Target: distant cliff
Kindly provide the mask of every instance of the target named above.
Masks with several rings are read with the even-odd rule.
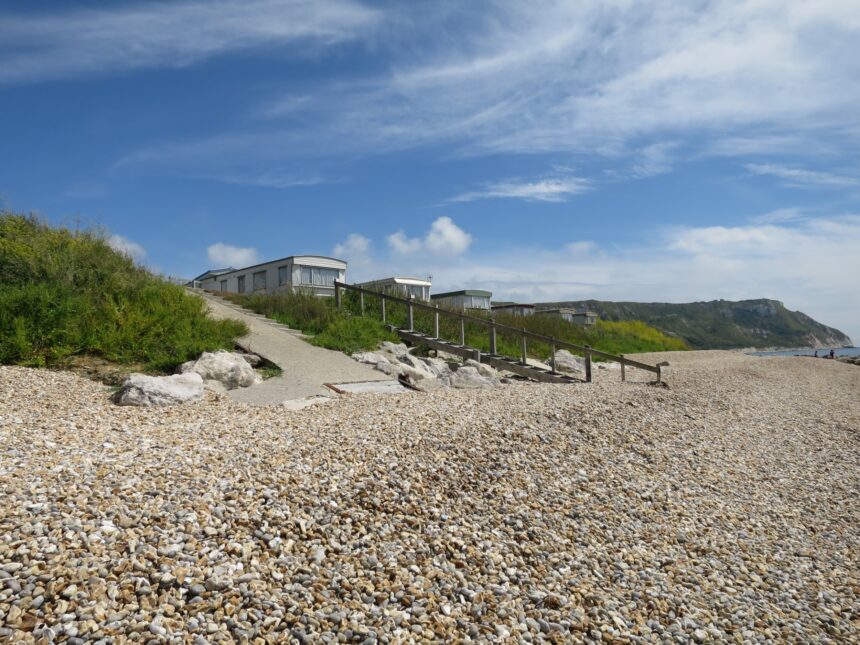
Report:
[[[723,300],[677,304],[663,303],[611,302],[591,300],[548,303],[539,303],[537,308],[563,307],[586,308],[598,312],[601,318],[608,320],[640,320],[669,334],[681,337],[694,349],[775,348],[851,346],[852,340],[839,330],[823,325],[800,311],[789,311],[781,302],[767,299],[757,299],[734,302]]]

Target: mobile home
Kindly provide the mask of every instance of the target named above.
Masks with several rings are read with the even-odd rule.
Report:
[[[344,281],[347,265],[346,261],[323,256],[303,255],[283,258],[240,269],[227,268],[207,271],[192,281],[193,286],[216,292],[229,293],[249,293],[262,292],[271,293],[301,290],[323,297],[334,296],[334,281]]]
[[[492,293],[488,291],[469,289],[430,295],[431,303],[444,307],[461,310],[472,309],[477,309],[489,311]]]
[[[428,279],[422,279],[406,277],[389,277],[356,284],[359,286],[370,290],[387,293],[400,296],[406,298],[410,297],[420,301],[426,302],[430,300],[430,289],[433,283]]]
[[[539,309],[534,312],[539,315],[548,315],[560,317],[570,322],[582,325],[594,325],[597,321],[599,316],[596,312],[585,310],[577,310],[570,308],[554,308],[552,309]]]

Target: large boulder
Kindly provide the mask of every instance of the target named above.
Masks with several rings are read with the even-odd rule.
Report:
[[[203,395],[204,387],[203,379],[199,374],[192,372],[188,373],[156,377],[139,374],[131,374],[122,385],[120,390],[116,394],[114,399],[117,404],[149,407],[154,406],[166,406],[201,400]]]
[[[481,375],[475,367],[471,366],[463,366],[456,370],[450,377],[450,383],[452,387],[459,389],[477,389],[494,387],[499,382]]]
[[[572,354],[567,350],[561,349],[556,351],[555,356],[556,370],[560,372],[583,372],[585,369],[584,359],[578,356]]]
[[[451,368],[447,361],[440,358],[426,357],[421,359],[434,374],[438,378],[442,378],[449,377],[452,372]]]
[[[388,341],[383,341],[380,345],[380,350],[399,358],[401,356],[407,354],[408,350],[407,346],[402,343],[395,343]]]
[[[213,352],[204,352],[198,360],[185,363],[180,367],[180,373],[197,373],[205,380],[216,380],[229,390],[241,387],[248,387],[263,381],[242,354],[224,351]]]
[[[497,370],[491,366],[477,361],[473,359],[467,359],[464,364],[466,366],[474,367],[480,375],[490,379],[496,380],[500,378],[500,376]]]

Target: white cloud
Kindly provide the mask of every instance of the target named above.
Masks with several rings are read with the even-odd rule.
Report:
[[[572,254],[585,254],[593,251],[597,249],[597,244],[592,241],[576,241],[565,245],[565,250]]]
[[[299,55],[307,55],[315,49],[365,36],[374,29],[381,16],[378,12],[352,0],[255,0],[210,2],[185,0],[174,2],[138,3],[101,9],[78,9],[62,12],[15,15],[0,14],[0,33],[4,34],[0,48],[0,82],[27,82],[85,74],[93,74],[151,67],[182,67],[221,54],[264,47],[302,45]]]
[[[805,169],[795,168],[774,164],[749,164],[745,167],[751,172],[758,175],[770,175],[785,180],[787,185],[794,186],[819,186],[831,188],[843,188],[860,186],[860,178],[842,175],[829,172],[813,171]]]
[[[333,248],[332,253],[335,257],[347,260],[351,270],[358,268],[369,268],[374,263],[371,254],[372,248],[372,244],[370,239],[358,233],[351,233],[343,242],[336,244]]]
[[[245,247],[238,247],[219,242],[209,246],[207,249],[207,256],[209,261],[214,265],[212,268],[222,268],[230,266],[236,268],[241,268],[257,264],[259,261],[259,256],[258,252],[255,248]]]
[[[386,239],[390,249],[395,253],[402,255],[408,255],[419,252],[423,246],[422,240],[418,238],[408,238],[402,230],[389,235]]]
[[[472,236],[456,225],[450,217],[443,216],[437,219],[432,223],[430,231],[425,239],[424,245],[429,252],[438,255],[460,255],[468,249],[472,241]]]
[[[117,251],[126,255],[136,262],[141,262],[146,255],[146,251],[143,246],[123,236],[114,234],[109,237],[107,241],[110,247]]]
[[[495,198],[510,198],[531,201],[558,202],[565,201],[572,196],[585,192],[592,186],[587,179],[576,177],[559,177],[557,178],[548,178],[532,181],[506,181],[488,184],[481,190],[464,193],[451,198],[449,202],[468,202],[480,199]]]
[[[411,255],[421,252],[438,256],[460,256],[470,247],[472,240],[472,235],[466,232],[454,223],[450,217],[443,216],[436,219],[431,225],[430,229],[424,238],[409,238],[402,230],[388,236],[387,240],[390,250],[396,254],[404,256]]]

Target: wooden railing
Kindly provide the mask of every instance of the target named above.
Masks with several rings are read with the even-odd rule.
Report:
[[[627,358],[622,355],[615,355],[595,349],[587,345],[579,345],[549,336],[542,335],[528,330],[498,323],[491,318],[487,319],[443,308],[423,302],[340,282],[335,281],[335,299],[338,309],[342,308],[343,300],[341,290],[356,292],[359,296],[359,305],[361,316],[365,314],[365,295],[380,299],[382,322],[387,323],[385,302],[399,303],[406,307],[406,331],[414,332],[414,312],[416,308],[433,313],[433,336],[440,339],[440,316],[459,319],[459,345],[466,347],[466,322],[488,327],[489,354],[495,356],[497,348],[497,331],[512,333],[520,338],[520,363],[527,365],[528,339],[550,345],[550,366],[553,373],[557,373],[555,356],[558,349],[569,349],[583,354],[585,358],[585,371],[586,381],[592,382],[592,358],[596,357],[620,363],[622,381],[626,379],[625,367],[632,367],[655,373],[659,384],[662,380],[661,365],[654,366]]]

